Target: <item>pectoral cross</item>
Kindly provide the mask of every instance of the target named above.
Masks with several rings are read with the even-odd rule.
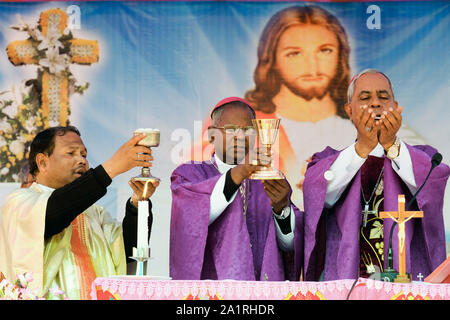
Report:
[[[364,207],[364,210],[362,211],[363,215],[363,227],[365,228],[367,224],[368,213],[369,214],[377,214],[377,210],[369,210],[369,204],[366,203]]]
[[[411,282],[410,277],[406,273],[405,239],[406,237],[405,230],[405,223],[412,218],[423,218],[423,211],[405,211],[405,196],[401,194],[398,197],[398,211],[386,211],[380,212],[380,218],[390,218],[397,222],[398,226],[398,236],[399,258],[399,273],[397,277],[393,282]]]
[[[50,122],[57,123],[64,126],[68,124],[69,106],[69,79],[65,74],[59,75],[53,74],[46,71],[42,74],[42,82],[41,105],[45,128],[48,127]],[[98,54],[99,50],[97,40],[70,39],[70,62],[72,63],[89,65],[98,61]],[[21,65],[38,64],[38,52],[30,40],[14,41],[8,45],[7,52],[9,59],[13,65],[17,66]],[[62,36],[67,24],[68,16],[62,9],[51,9],[41,12],[39,24],[44,37],[48,36],[49,31],[56,32],[58,38]]]

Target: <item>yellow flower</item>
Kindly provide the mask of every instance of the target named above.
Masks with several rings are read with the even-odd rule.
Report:
[[[59,32],[62,34],[67,24],[68,16],[64,11],[58,8],[54,9],[50,9],[42,12],[40,16],[40,23],[42,28],[42,32],[46,37],[48,31],[50,16],[53,15],[58,15],[60,16],[60,20],[58,26]]]
[[[91,64],[99,61],[99,49],[98,42],[94,40],[74,39],[70,39],[71,49],[71,55],[72,53],[71,62],[81,64]]]
[[[26,40],[18,40],[12,42],[8,45],[6,50],[8,56],[10,60],[15,66],[23,64],[33,64],[37,62],[35,58],[36,52],[30,41]],[[19,52],[17,52],[20,51],[20,55]]]

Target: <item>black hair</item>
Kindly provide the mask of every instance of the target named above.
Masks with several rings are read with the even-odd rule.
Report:
[[[34,177],[38,171],[38,167],[36,161],[36,157],[40,152],[48,156],[49,156],[53,153],[55,145],[55,136],[64,136],[68,132],[73,132],[80,136],[81,136],[80,132],[76,127],[72,126],[58,126],[54,127],[51,127],[42,131],[37,134],[31,143],[30,147],[29,160],[29,171]]]

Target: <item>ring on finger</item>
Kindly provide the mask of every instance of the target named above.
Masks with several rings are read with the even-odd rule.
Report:
[[[368,133],[369,132],[373,129],[371,127],[367,127],[366,125],[365,129]]]

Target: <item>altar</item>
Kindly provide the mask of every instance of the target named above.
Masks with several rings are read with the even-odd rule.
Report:
[[[354,286],[355,279],[318,282],[293,282],[287,281],[283,282],[269,281],[242,281],[226,280],[222,281],[206,280],[169,280],[165,279],[157,280],[153,277],[117,276],[118,277],[98,278],[92,283],[91,299],[96,300],[345,300],[352,289],[349,300],[450,300],[450,284],[437,284],[421,282],[401,283],[384,282],[376,280],[359,278]]]

